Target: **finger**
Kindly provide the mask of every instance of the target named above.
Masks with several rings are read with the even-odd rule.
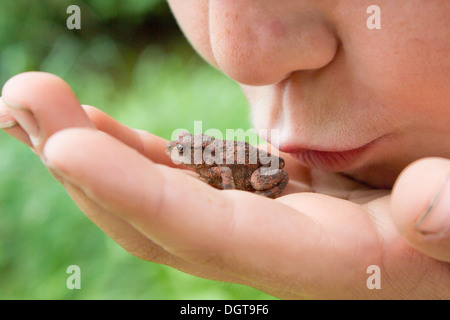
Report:
[[[2,129],[8,134],[30,147],[32,147],[32,144],[27,133],[24,131],[0,98],[0,129]]]
[[[138,257],[150,261],[166,264],[188,273],[216,280],[240,283],[240,279],[231,275],[226,274],[219,270],[204,267],[173,255],[164,248],[148,238],[131,225],[120,216],[112,215],[108,209],[92,198],[93,191],[87,191],[85,186],[78,187],[67,179],[65,174],[61,174],[61,167],[66,168],[71,163],[59,163],[60,168],[55,171],[55,164],[58,164],[58,159],[62,159],[63,154],[72,148],[67,149],[71,141],[67,141],[69,144],[63,143],[58,147],[48,147],[52,149],[49,158],[46,150],[44,158],[48,165],[48,159],[53,159],[50,170],[54,175],[63,185],[82,211],[109,236],[128,251]],[[80,167],[91,168],[91,157],[96,158],[98,155],[94,150],[100,151],[99,154],[106,155],[103,150],[107,150],[108,148],[104,141],[86,140],[83,134],[83,130],[70,129],[64,130],[54,135],[57,139],[63,137],[68,132],[75,133],[74,138],[79,140],[80,145],[91,144],[92,149],[87,159],[81,160],[85,162],[77,164]],[[128,206],[132,207],[139,203],[141,199],[136,199],[137,195],[129,194],[122,194],[120,199],[113,200],[120,202],[128,202]],[[138,155],[134,150],[120,143],[116,140],[112,140],[134,154]],[[108,159],[115,161],[122,159],[121,152]],[[113,139],[96,130],[91,132],[108,138],[107,140]],[[79,150],[74,153],[83,153],[88,150]],[[92,188],[102,188],[102,185],[97,185]],[[52,145],[53,137],[49,141],[49,145]],[[107,166],[103,166],[102,170],[108,170]],[[119,184],[126,184],[126,179]],[[147,189],[146,185],[139,188]],[[130,185],[124,188],[132,189]],[[183,176],[189,176],[182,173],[179,174]],[[147,160],[141,156],[138,157],[142,159]],[[100,145],[95,143],[100,141]],[[182,170],[173,169],[180,172]],[[135,185],[134,180],[131,185]],[[113,170],[113,176],[116,171]],[[138,167],[135,169],[143,169]]]
[[[209,270],[204,270],[193,264],[170,254],[166,250],[143,235],[124,220],[112,214],[91,199],[78,187],[60,177],[57,177],[73,200],[92,222],[94,222],[101,230],[132,255],[144,260],[171,266],[178,269],[191,274],[201,276],[220,281],[238,282],[238,280],[222,274],[218,271],[212,272]]]
[[[405,169],[398,179],[394,187],[392,201],[392,218],[399,231],[414,247],[428,255],[440,260],[450,262],[450,160],[441,158],[428,158],[417,161]]]
[[[166,196],[170,196],[168,203],[169,208],[162,208],[168,211],[174,210],[173,205],[178,210],[187,211],[186,214],[194,214],[197,208],[184,207],[186,195],[178,199],[174,196],[171,202],[172,195],[178,192],[189,192],[190,186],[195,191],[208,194],[211,188],[186,175],[182,175],[176,170],[170,172],[167,177],[162,173],[165,167],[156,165],[132,149],[109,136],[103,133],[90,130],[80,130],[65,130],[53,136],[48,142],[45,148],[44,154],[47,164],[57,171],[68,180],[81,187],[88,195],[106,208],[113,211],[121,210],[121,217],[133,225],[142,232],[144,224],[154,225],[153,219],[161,217],[159,206]],[[172,190],[166,190],[167,178],[173,178],[174,174],[177,180],[167,187]],[[228,207],[212,189],[217,201],[222,201],[219,207],[224,208]],[[156,233],[167,232],[161,228],[157,228]],[[81,147],[82,152],[73,152],[77,147]],[[179,228],[184,221],[176,222]],[[69,157],[67,152],[74,153]],[[83,163],[91,163],[84,167]],[[103,146],[100,150],[96,147]],[[89,176],[93,174],[98,177]]]
[[[5,105],[0,98],[0,128],[2,129],[6,129],[18,126],[18,123],[9,111]]]
[[[47,138],[59,130],[69,127],[93,127],[93,125],[81,107],[79,102],[70,88],[63,80],[56,76],[51,74],[40,72],[27,72],[15,76],[8,80],[3,87],[2,92],[2,99],[11,114],[21,127],[28,135],[36,152],[40,152]]]
[[[322,281],[321,285],[328,286],[322,280],[323,274],[340,265],[349,277],[342,277],[342,282],[355,278],[349,269],[367,266],[367,259],[379,254],[371,246],[378,243],[371,226],[359,206],[329,197],[317,197],[305,193],[302,197],[303,206],[299,212],[290,202],[283,203],[241,191],[219,191],[187,175],[180,174],[178,170],[155,164],[143,157],[134,150],[103,133],[85,129],[70,129],[59,132],[49,139],[44,151],[45,156],[52,168],[56,168],[65,179],[78,186],[95,202],[129,223],[137,230],[172,254],[201,267],[219,270],[257,287],[263,277],[269,285],[279,286],[282,291],[300,285],[306,287]],[[324,226],[313,218],[301,213],[305,210],[324,217],[332,213],[333,217],[324,236]],[[354,224],[360,233],[349,232]],[[299,283],[292,283],[291,278],[294,274]],[[365,269],[360,268],[360,274],[365,277]],[[276,274],[267,274],[271,270],[277,270]],[[89,166],[80,165],[89,161]],[[100,151],[98,145],[104,146]]]
[[[92,106],[82,105],[83,108],[97,129],[106,133],[107,133],[131,147],[153,161],[162,164],[170,166],[175,166],[169,157],[164,153],[169,141],[145,131],[133,129],[121,123],[102,111]]]

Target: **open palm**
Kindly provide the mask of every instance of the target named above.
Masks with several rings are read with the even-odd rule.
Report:
[[[0,116],[20,125],[7,127],[6,132],[31,146],[85,214],[107,234],[133,255],[143,259],[168,265],[196,276],[248,285],[282,298],[393,298],[450,297],[449,285],[450,279],[448,243],[431,239],[432,246],[422,245],[423,235],[413,234],[411,227],[426,206],[435,191],[431,187],[428,193],[409,194],[410,183],[405,183],[426,165],[449,171],[450,166],[446,159],[429,159],[409,169],[397,184],[398,191],[372,189],[338,174],[331,174],[305,168],[288,155],[283,155],[291,180],[283,195],[275,200],[242,191],[219,191],[196,179],[190,171],[175,167],[164,152],[167,141],[149,133],[124,126],[94,107],[80,105],[70,88],[56,76],[40,73],[26,73],[11,79],[3,89]],[[367,281],[373,270],[379,270],[380,288],[371,289]],[[422,203],[409,214],[415,219],[397,217],[391,212],[402,212],[415,204]],[[405,193],[412,199],[405,208],[403,202]]]

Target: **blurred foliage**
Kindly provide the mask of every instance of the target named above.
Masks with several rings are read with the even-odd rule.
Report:
[[[21,0],[0,0],[0,81],[2,86],[9,77],[24,71],[39,70],[56,74],[68,82],[82,103],[96,106],[128,125],[147,130],[168,139],[175,128],[193,129],[193,120],[203,120],[203,128],[249,128],[246,101],[237,85],[201,60],[188,45],[178,28],[164,0],[90,0],[82,1],[48,0],[37,1]],[[196,278],[167,267],[140,260],[130,255],[104,234],[82,214],[62,188],[49,174],[30,150],[5,134],[0,132],[0,299],[258,299],[271,297],[251,288]],[[68,290],[66,286],[66,268],[73,264],[80,265],[82,274],[82,290]],[[66,26],[67,6],[77,4],[82,12],[82,30],[68,30]]]
[[[159,0],[135,0],[131,1],[93,0],[88,1],[50,0],[33,1],[25,0],[1,0],[0,5],[0,80],[3,84],[10,77],[24,70],[35,70],[58,71],[62,77],[75,65],[79,68],[83,68],[98,72],[108,72],[117,79],[127,71],[133,63],[142,48],[150,43],[157,43],[161,46],[167,46],[173,44],[173,35],[179,40],[179,31],[165,1]],[[82,28],[78,30],[67,30],[66,21],[69,15],[66,11],[68,6],[73,4],[78,5],[81,10],[81,20]],[[50,67],[55,70],[46,70]]]

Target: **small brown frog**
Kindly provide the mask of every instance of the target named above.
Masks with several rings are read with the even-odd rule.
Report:
[[[252,146],[246,142],[242,141],[220,140],[204,134],[199,134],[193,135],[188,132],[181,132],[175,141],[171,141],[167,146],[166,153],[172,160],[175,164],[183,164],[192,168],[198,173],[200,178],[215,188],[224,190],[229,189],[233,189],[244,190],[272,198],[276,198],[286,186],[289,179],[288,174],[283,168],[285,163],[283,159]]]

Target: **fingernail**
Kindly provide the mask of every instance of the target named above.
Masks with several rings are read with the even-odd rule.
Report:
[[[2,101],[8,108],[16,120],[21,126],[30,136],[31,140],[37,140],[39,133],[39,127],[37,122],[34,116],[30,110],[24,106],[15,103],[7,100],[3,97],[1,97]]]
[[[417,221],[414,226],[416,228],[424,234],[443,234],[450,229],[450,185],[449,181],[450,177],[450,173],[447,174],[439,185],[435,194],[424,212]]]
[[[19,124],[15,120],[10,111],[7,109],[5,104],[0,100],[0,129],[8,129],[16,126]]]
[[[18,126],[18,125],[17,121],[13,120],[10,120],[2,122],[0,118],[0,129],[8,129],[12,128],[16,126]]]

